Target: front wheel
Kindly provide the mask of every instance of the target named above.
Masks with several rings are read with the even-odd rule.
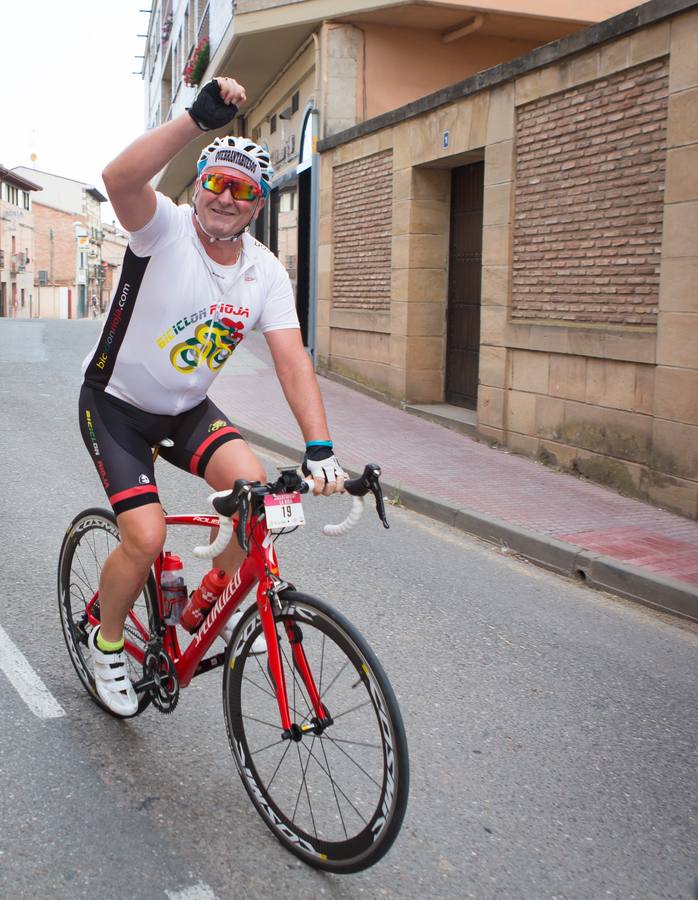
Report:
[[[356,872],[375,864],[388,850],[398,835],[406,809],[409,785],[409,763],[405,731],[395,695],[380,664],[360,633],[342,616],[324,602],[289,589],[283,593],[283,609],[275,614],[291,718],[297,740],[283,738],[276,695],[265,654],[249,652],[262,627],[256,605],[240,621],[227,650],[223,681],[223,705],[228,737],[241,779],[255,807],[273,833],[291,852],[313,867],[339,873]],[[289,635],[300,641],[321,700],[333,723],[321,730],[306,686],[294,661]]]

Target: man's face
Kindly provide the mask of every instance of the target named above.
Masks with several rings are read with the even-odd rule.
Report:
[[[202,187],[202,176],[198,176],[195,196],[196,212],[205,229],[214,237],[225,238],[242,230],[258,216],[264,205],[263,197],[248,200],[236,199],[228,186],[219,194]],[[254,185],[252,180],[230,168],[213,166],[205,170],[205,175],[220,175],[234,178],[247,184]]]

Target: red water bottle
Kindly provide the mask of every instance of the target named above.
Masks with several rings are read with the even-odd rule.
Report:
[[[205,574],[200,585],[191,595],[181,615],[180,624],[191,633],[195,632],[200,626],[211,608],[222,593],[229,581],[229,577],[223,569],[214,568]]]

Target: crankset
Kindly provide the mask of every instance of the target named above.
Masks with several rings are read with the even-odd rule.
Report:
[[[135,687],[137,691],[147,690],[150,694],[153,705],[162,713],[167,714],[173,712],[177,705],[179,697],[179,683],[174,663],[170,656],[165,652],[159,639],[156,639],[149,644],[146,650],[143,663],[143,679]]]

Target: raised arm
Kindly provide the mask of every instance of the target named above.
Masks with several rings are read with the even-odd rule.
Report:
[[[220,126],[233,119],[238,106],[246,99],[244,88],[231,78],[219,77],[201,90],[190,110],[171,121],[142,135],[107,165],[102,174],[107,193],[122,226],[129,231],[136,231],[148,223],[154,214],[156,202],[155,194],[149,182],[174,156],[203,131]]]

